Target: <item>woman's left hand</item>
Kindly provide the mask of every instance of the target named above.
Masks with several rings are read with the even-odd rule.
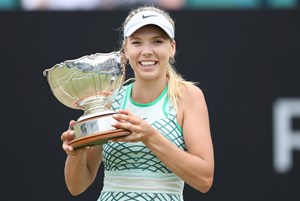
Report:
[[[131,131],[131,134],[124,137],[116,138],[115,138],[110,141],[117,142],[134,142],[145,141],[149,136],[155,132],[155,129],[150,126],[145,120],[135,115],[131,112],[128,110],[120,110],[118,113],[113,115],[113,117],[116,121],[112,126],[116,128],[120,128],[125,129]]]

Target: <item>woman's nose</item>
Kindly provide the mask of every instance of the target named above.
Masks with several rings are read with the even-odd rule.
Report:
[[[145,45],[143,48],[142,53],[143,56],[149,56],[153,54],[153,50],[152,49],[149,45]]]

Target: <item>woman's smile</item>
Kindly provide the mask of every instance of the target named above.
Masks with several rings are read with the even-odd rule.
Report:
[[[155,61],[150,61],[146,60],[148,61],[143,60],[143,61],[138,62],[140,67],[143,71],[153,71],[157,66],[158,65],[155,65],[159,63]]]

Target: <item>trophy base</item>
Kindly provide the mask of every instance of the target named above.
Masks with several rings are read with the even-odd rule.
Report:
[[[93,134],[83,137],[78,138],[71,141],[69,145],[70,145],[75,149],[81,148],[87,146],[94,146],[103,144],[108,142],[108,140],[124,136],[131,134],[131,132],[127,130],[123,129],[115,129],[113,130],[100,132],[95,134]]]

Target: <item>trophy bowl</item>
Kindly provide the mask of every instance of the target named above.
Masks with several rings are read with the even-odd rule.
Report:
[[[64,105],[71,108],[84,111],[83,115],[78,118],[75,124],[71,127],[75,132],[75,138],[69,143],[75,149],[87,146],[92,146],[106,143],[110,139],[131,134],[128,130],[114,128],[110,125],[115,121],[112,116],[116,112],[108,107],[122,86],[125,76],[125,67],[122,54],[118,51],[108,53],[99,53],[88,55],[72,60],[67,60],[56,65],[51,68],[44,70],[43,75],[45,76],[55,97]]]

